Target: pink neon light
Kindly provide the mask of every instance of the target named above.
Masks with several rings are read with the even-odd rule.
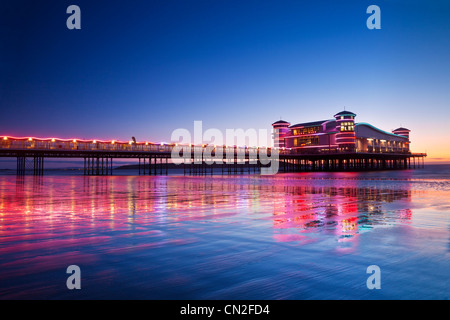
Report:
[[[30,139],[33,141],[37,141],[44,142],[48,141],[49,142],[58,142],[87,143],[99,142],[104,143],[110,143],[113,141],[115,141],[115,143],[127,143],[129,142],[125,142],[116,140],[110,140],[111,141],[97,139],[89,140],[74,138],[69,139],[57,138],[49,138],[29,137],[22,137],[4,136],[3,140],[21,140],[25,141],[26,140],[30,141]],[[7,139],[4,138],[6,137]]]
[[[70,139],[54,138],[24,137],[17,137],[5,135],[0,135],[0,141],[6,142],[17,141],[43,142],[48,142],[55,143],[59,142],[70,143],[86,143],[97,144],[101,143],[106,144],[120,144],[129,145],[131,141],[109,140],[101,140],[97,139],[89,140],[73,138]],[[135,145],[150,145],[162,147],[163,146],[182,146],[199,147],[210,146],[208,145],[202,145],[184,144],[174,143],[168,144],[164,142],[159,143],[147,142],[136,142]],[[243,148],[252,149],[265,148],[269,150],[273,148],[267,147],[260,147],[234,146],[213,146],[215,147],[228,149],[233,148]]]
[[[314,136],[321,135],[325,135],[328,133],[310,133],[312,134],[296,135],[284,136],[284,139],[296,138],[297,137]]]
[[[339,145],[335,144],[330,144],[332,145],[322,145],[306,146],[300,146],[292,147],[292,149],[307,148],[312,148],[325,147],[329,148],[327,147],[333,147],[333,146],[337,147]]]

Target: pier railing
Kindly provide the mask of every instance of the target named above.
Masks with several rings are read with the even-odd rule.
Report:
[[[45,139],[31,138],[14,138],[5,136],[0,141],[0,149],[29,150],[52,150],[83,151],[123,151],[140,152],[167,153],[172,152],[174,147],[182,147],[186,150],[191,150],[191,152],[201,152],[207,148],[213,150],[220,148],[223,152],[256,153],[261,149],[266,149],[269,153],[274,149],[266,147],[262,148],[258,147],[236,146],[190,145],[184,145],[173,143],[161,143],[141,142],[129,141],[127,142],[115,140],[108,141],[92,140],[69,139],[65,140],[52,138]]]
[[[269,155],[276,151],[280,155],[314,155],[337,154],[359,153],[372,154],[402,154],[420,157],[425,157],[426,153],[413,153],[403,150],[385,150],[355,151],[351,152],[337,149],[325,150],[315,153],[300,153],[294,149],[288,148],[257,147],[239,146],[194,145],[184,145],[173,143],[161,143],[113,140],[106,141],[102,140],[62,139],[53,138],[17,137],[4,136],[0,138],[0,149],[21,150],[76,151],[96,151],[119,152],[137,152],[160,153],[171,153],[174,147],[183,148],[183,150],[189,150],[193,153],[207,150],[213,153],[220,149],[224,153],[232,153],[250,155],[259,154],[262,149],[264,153]]]

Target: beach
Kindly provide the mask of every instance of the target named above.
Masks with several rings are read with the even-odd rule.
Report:
[[[135,176],[124,172],[114,176],[93,176],[73,175],[56,171],[40,177],[7,175],[0,176],[0,247],[1,299],[290,299],[448,299],[450,256],[450,165],[426,165],[426,169],[364,172],[315,172],[299,173],[187,176],[177,174],[165,176]],[[81,268],[81,290],[68,290],[66,286],[66,268],[75,264]],[[369,276],[367,267],[377,265],[381,271],[381,289],[368,289],[366,282]]]

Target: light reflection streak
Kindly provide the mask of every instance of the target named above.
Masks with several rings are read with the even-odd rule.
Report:
[[[31,259],[37,255],[47,257],[46,261],[68,252],[76,252],[75,256],[86,261],[96,261],[104,255],[124,255],[130,252],[143,254],[156,248],[184,245],[200,238],[206,234],[226,240],[229,235],[236,236],[235,229],[244,226],[254,242],[268,236],[275,242],[284,242],[300,246],[314,243],[319,236],[335,240],[337,250],[354,250],[361,234],[377,227],[407,223],[413,218],[413,212],[409,205],[413,192],[407,188],[394,189],[361,186],[360,181],[351,179],[344,181],[312,181],[284,178],[289,176],[271,177],[249,176],[236,177],[230,176],[197,177],[143,176],[138,177],[118,176],[107,177],[47,176],[36,179],[27,176],[0,178],[0,252],[5,255],[4,260],[0,259],[0,267],[13,274],[7,261],[16,261],[15,268],[21,259]],[[17,274],[42,270],[45,262],[36,269],[30,265],[22,265]],[[396,203],[395,210],[389,207]],[[352,244],[350,248],[342,244]]]

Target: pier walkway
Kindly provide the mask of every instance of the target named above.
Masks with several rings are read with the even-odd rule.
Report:
[[[377,170],[422,168],[424,164],[425,153],[398,153],[386,152],[372,153],[350,152],[330,152],[311,154],[298,154],[289,149],[279,148],[235,146],[189,145],[113,140],[109,141],[95,140],[67,139],[1,136],[0,141],[0,157],[15,158],[17,162],[17,175],[29,174],[38,175],[44,175],[44,159],[49,158],[75,158],[84,160],[83,171],[85,175],[113,175],[113,159],[138,159],[138,174],[166,174],[177,164],[177,168],[183,168],[184,174],[203,174],[212,173],[214,169],[221,169],[223,173],[234,173],[255,172],[264,167],[272,166],[274,160],[279,172]],[[173,161],[173,151],[183,156],[183,160]],[[182,154],[178,152],[181,148],[184,152]]]

